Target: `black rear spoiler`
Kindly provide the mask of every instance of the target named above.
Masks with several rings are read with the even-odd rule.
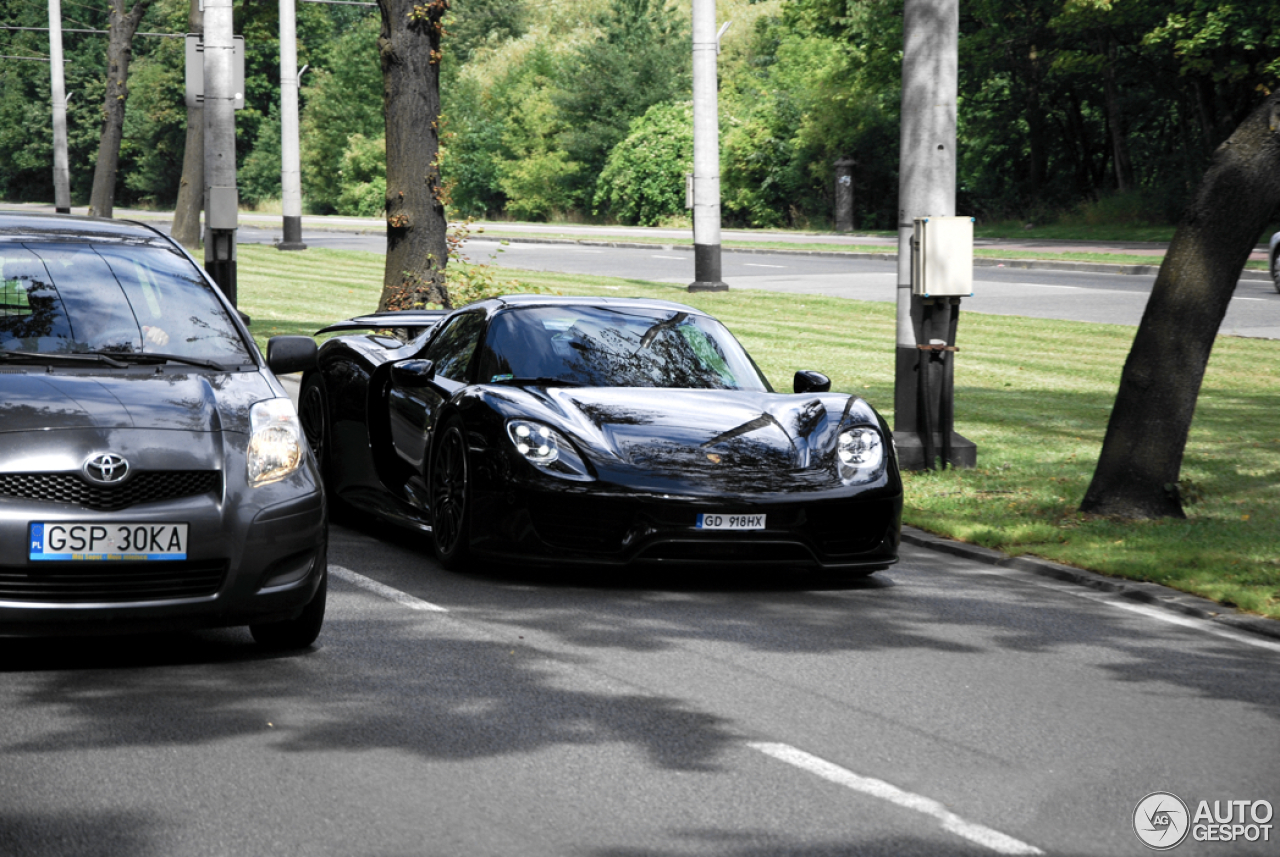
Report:
[[[379,312],[356,317],[335,323],[317,331],[314,336],[330,332],[343,332],[373,329],[405,328],[415,331],[427,330],[435,326],[449,312],[445,310],[406,310]]]

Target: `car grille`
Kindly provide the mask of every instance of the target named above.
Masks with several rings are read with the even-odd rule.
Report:
[[[42,563],[31,566],[0,566],[0,600],[55,603],[147,601],[207,597],[218,593],[227,572],[227,563],[221,560],[189,561]]]
[[[163,501],[209,493],[221,489],[221,475],[219,471],[144,471],[135,473],[119,485],[101,486],[90,485],[76,473],[38,473],[0,474],[0,496],[48,502],[71,504],[98,511],[115,511],[137,504]]]

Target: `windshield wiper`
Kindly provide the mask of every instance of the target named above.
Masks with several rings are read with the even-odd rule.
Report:
[[[582,386],[576,382],[553,377],[516,377],[501,377],[494,379],[489,383],[506,385],[523,386],[568,387]]]
[[[227,370],[226,366],[218,362],[202,358],[188,357],[174,354],[153,352],[122,352],[120,353],[112,353],[111,357],[129,363],[151,363],[174,362],[206,368],[221,372]],[[104,352],[93,352],[99,355],[106,356]],[[119,365],[127,365],[125,362]]]
[[[31,352],[6,349],[0,349],[0,360],[6,361],[13,360],[20,360],[37,363],[42,363],[53,361],[106,363],[116,368],[126,368],[128,364],[120,361],[107,354],[99,352]]]

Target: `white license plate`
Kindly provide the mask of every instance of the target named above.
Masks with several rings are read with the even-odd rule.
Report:
[[[765,529],[766,514],[720,514],[698,514],[696,528],[711,530],[761,530]]]
[[[32,522],[30,526],[29,557],[31,561],[127,561],[182,560],[187,559],[188,525],[183,523],[91,523],[69,522],[47,523]]]

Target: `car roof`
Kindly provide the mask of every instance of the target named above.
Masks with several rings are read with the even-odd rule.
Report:
[[[501,309],[525,307],[558,306],[572,306],[627,307],[681,311],[699,315],[707,315],[703,311],[678,303],[659,299],[587,296],[555,296],[531,294],[518,294],[498,297],[477,303],[493,312]]]
[[[63,214],[5,211],[0,211],[0,241],[37,241],[154,243],[172,247],[171,241],[156,229],[137,222]]]

